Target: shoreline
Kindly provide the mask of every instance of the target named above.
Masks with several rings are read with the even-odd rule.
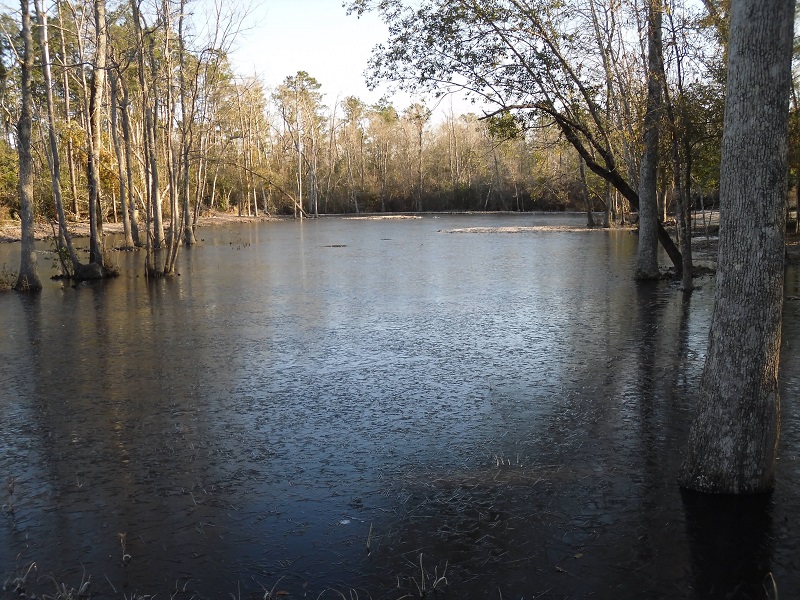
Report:
[[[262,214],[258,216],[240,216],[235,212],[206,211],[198,217],[197,229],[248,223],[277,222],[296,220],[290,215]],[[450,234],[523,233],[532,231],[557,230],[583,233],[604,230],[605,228],[599,226],[595,228],[551,225],[539,225],[535,226],[473,227],[440,230],[440,232]],[[513,212],[501,213],[495,211],[476,213],[469,211],[459,212],[426,213],[422,215],[414,213],[365,213],[321,214],[317,218],[326,219],[337,218],[349,220],[390,220],[421,219],[427,216],[434,217],[442,215],[462,214],[466,215],[507,214],[513,215],[530,214]],[[705,262],[716,262],[716,251],[718,238],[714,235],[708,241],[696,236],[695,259]],[[21,223],[17,220],[0,221],[0,245],[17,243],[21,242]],[[53,226],[52,222],[39,220],[34,223],[34,239],[40,242],[54,239]],[[68,221],[68,228],[72,238],[85,239],[90,236],[90,225],[88,221]],[[105,222],[103,226],[103,235],[123,235],[123,223]],[[787,235],[787,254],[800,254],[800,247],[797,240],[793,240]],[[635,229],[628,226],[619,229],[631,231]],[[556,212],[543,214],[563,215],[567,213]],[[794,246],[794,252],[790,252],[790,245]],[[139,222],[141,232],[144,224]]]
[[[502,212],[496,211],[447,211],[418,214],[414,213],[341,213],[321,214],[316,217],[305,217],[305,219],[325,219],[336,218],[352,220],[388,220],[421,219],[427,216],[460,214],[467,215],[478,215],[501,214],[517,215],[534,214],[511,211]],[[289,221],[296,219],[290,215],[263,214],[258,216],[240,216],[233,212],[206,211],[198,217],[197,228],[238,223],[255,223],[275,221]],[[0,224],[0,244],[20,242],[21,238],[21,224],[19,220],[2,220]],[[38,242],[54,238],[51,222],[38,220],[34,223],[34,237]],[[67,226],[72,237],[80,238],[89,237],[90,233],[89,221],[70,221]],[[103,222],[104,235],[112,234],[120,236],[123,232],[123,224],[119,222]],[[558,215],[583,213],[557,212],[540,213]],[[140,232],[144,225],[140,222]]]
[[[234,213],[212,211],[200,216],[197,223],[197,228],[210,227],[220,224],[274,221],[282,220],[286,217],[272,215],[248,216],[239,216]],[[0,221],[0,243],[14,243],[21,241],[21,222],[14,220]],[[34,238],[38,241],[44,241],[53,238],[53,226],[58,226],[48,221],[36,221],[34,225]],[[90,231],[89,221],[76,221],[67,223],[70,234],[74,237],[80,238],[89,237]],[[119,222],[104,222],[103,227],[104,234],[123,234],[123,224]],[[140,221],[140,230],[144,226]]]
[[[241,223],[255,223],[293,220],[292,215],[278,215],[240,216],[233,212],[207,211],[198,218],[197,229]],[[716,234],[705,240],[698,232],[693,238],[693,253],[698,261],[715,263],[718,239]],[[418,219],[424,216],[406,213],[363,213],[359,214],[333,214],[319,215],[319,218],[337,218],[367,220],[402,219]],[[15,220],[0,221],[0,244],[18,243],[21,238],[21,223]],[[800,234],[786,232],[786,253],[787,263],[794,264],[800,263]],[[50,221],[37,221],[34,226],[34,236],[37,241],[45,241],[53,238],[53,231]],[[89,221],[68,222],[69,233],[76,238],[89,238]],[[103,223],[104,234],[122,235],[123,231],[123,223]],[[468,228],[444,231],[444,233],[487,233],[490,231],[477,231],[484,228]],[[564,229],[580,231],[591,231],[593,229],[553,227],[557,229]],[[513,229],[526,230],[531,228],[501,228],[509,232]],[[552,229],[545,224],[532,229]],[[425,213],[430,215],[455,213]],[[468,211],[456,214],[470,214]]]

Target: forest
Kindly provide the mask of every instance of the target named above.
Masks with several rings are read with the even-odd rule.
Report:
[[[798,444],[798,270],[797,251],[800,144],[795,0],[349,0],[341,7],[354,18],[376,13],[388,27],[387,41],[375,47],[365,75],[372,84],[390,82],[415,101],[367,103],[354,96],[328,101],[317,73],[290,72],[277,86],[234,72],[229,53],[249,16],[238,4],[181,0],[23,1],[0,17],[0,98],[5,124],[0,150],[0,219],[20,225],[16,293],[3,294],[0,387],[8,417],[0,428],[0,465],[8,472],[0,532],[0,567],[10,573],[2,591],[22,595],[39,561],[82,582],[71,591],[51,574],[61,597],[88,596],[87,562],[114,593],[133,593],[141,583],[167,585],[173,598],[206,597],[249,575],[249,597],[359,596],[341,576],[393,598],[433,597],[453,579],[455,595],[655,597],[772,597],[797,587]],[[704,240],[717,259],[701,273],[693,267],[693,222],[708,208],[717,209],[718,230]],[[286,217],[197,234],[200,218],[217,210],[239,217]],[[36,262],[46,251],[59,271],[58,282],[43,284]],[[475,100],[468,115],[446,110],[450,94]],[[122,225],[112,249],[103,227]],[[46,224],[51,252],[33,235]],[[78,223],[88,223],[88,239],[74,240]],[[314,218],[368,212],[371,218]]]
[[[302,217],[326,213],[465,210],[561,210],[582,206],[590,228],[600,207],[605,227],[620,224],[633,211],[638,233],[635,280],[658,280],[662,275],[656,249],[663,246],[686,293],[693,288],[691,212],[714,202],[723,185],[723,131],[739,131],[731,99],[730,2],[639,2],[467,1],[415,5],[396,0],[354,0],[343,7],[355,16],[375,10],[389,27],[389,40],[375,48],[367,75],[372,82],[393,81],[402,89],[435,98],[459,92],[482,100],[481,114],[447,115],[434,124],[431,108],[421,101],[399,110],[388,99],[370,107],[354,96],[325,107],[319,81],[301,70],[270,91],[259,81],[235,76],[226,57],[245,16],[227,5],[163,1],[155,4],[57,1],[52,7],[21,0],[19,13],[2,15],[2,104],[5,113],[3,211],[21,219],[22,243],[17,289],[40,289],[31,226],[36,219],[49,221],[62,274],[77,281],[114,276],[103,241],[103,223],[122,221],[125,248],[144,247],[146,277],[173,275],[180,245],[194,245],[197,218],[205,209],[234,210],[238,215],[287,214]],[[798,138],[797,83],[791,77],[773,82],[764,106],[781,106],[764,114],[752,144],[779,143],[765,155],[781,161],[775,168],[760,160],[748,167],[748,185],[759,186],[759,169],[778,168],[748,199],[764,197],[757,216],[745,205],[722,213],[721,222],[743,223],[725,243],[738,251],[754,243],[745,259],[767,273],[777,270],[777,259],[760,264],[765,244],[777,252],[777,237],[757,238],[774,225],[785,232],[790,203],[785,186],[798,152],[785,153],[780,140]],[[67,223],[83,218],[89,221],[88,263],[77,252]],[[774,315],[779,298],[753,304]],[[784,58],[765,52],[756,58],[771,66]],[[778,274],[761,284],[775,293]],[[741,181],[734,177],[732,192],[743,194]],[[731,292],[740,301],[747,294],[738,288]],[[732,161],[729,178],[741,167]]]
[[[68,219],[82,219],[88,215],[92,101],[98,96],[100,219],[122,220],[127,204],[143,215],[150,197],[156,238],[161,238],[159,211],[170,215],[170,195],[180,196],[186,180],[190,214],[205,207],[251,214],[263,211],[280,214],[317,213],[440,210],[560,210],[586,206],[577,155],[545,118],[533,126],[523,126],[508,115],[485,119],[481,110],[465,115],[447,114],[438,122],[431,122],[432,100],[394,107],[390,98],[371,106],[351,95],[330,106],[323,105],[321,85],[309,72],[290,74],[272,90],[261,81],[234,74],[227,58],[241,16],[222,6],[212,15],[176,2],[157,2],[150,6],[124,2],[111,6],[98,27],[96,4],[62,1],[32,12],[32,50],[31,95],[37,122],[31,139],[37,215],[57,217],[48,162],[54,151],[47,141],[51,129],[56,135],[56,152],[65,165],[64,208]],[[21,109],[20,58],[24,52],[19,13],[3,14],[3,40],[4,174],[0,194],[5,218],[18,213],[16,131]],[[605,206],[602,187],[589,173],[589,201],[597,211]],[[635,119],[643,108],[632,102],[623,108]],[[52,92],[53,121],[47,120],[47,89]],[[713,179],[699,183],[710,192],[716,187]],[[158,192],[154,194],[151,177],[156,177]],[[50,73],[45,75],[41,66],[47,61]]]
[[[5,133],[0,149],[0,219],[20,217],[18,148],[26,106],[32,118],[30,163],[25,176],[36,218],[55,222],[90,219],[101,232],[103,222],[123,222],[126,246],[165,246],[167,231],[182,231],[181,240],[191,245],[196,220],[203,210],[235,211],[238,215],[405,211],[570,210],[605,211],[604,225],[620,224],[637,207],[648,99],[648,73],[656,73],[658,107],[652,110],[658,155],[650,178],[656,183],[659,219],[668,224],[688,209],[714,205],[718,193],[729,1],[666,2],[655,56],[648,57],[647,2],[590,0],[576,3],[537,2],[433,4],[416,14],[403,12],[401,3],[351,2],[347,8],[355,16],[366,10],[379,10],[395,34],[384,49],[377,48],[368,75],[373,81],[392,80],[422,100],[396,107],[390,97],[371,106],[352,95],[326,105],[316,75],[298,71],[274,86],[234,73],[227,56],[247,15],[226,3],[171,1],[79,2],[60,0],[50,5],[21,3],[21,11],[2,14],[2,99]],[[447,94],[468,95],[476,102],[473,114],[457,114],[443,110],[433,119],[433,107],[447,104]],[[63,268],[74,273],[78,261],[73,256]],[[152,270],[170,272],[172,259]],[[798,121],[795,92],[792,119]],[[70,255],[67,239],[59,245]]]

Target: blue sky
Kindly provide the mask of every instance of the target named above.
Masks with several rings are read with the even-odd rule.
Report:
[[[341,0],[253,0],[256,4],[244,23],[233,53],[234,67],[241,76],[257,75],[263,83],[273,89],[289,76],[300,70],[306,71],[320,82],[328,106],[350,95],[355,95],[369,104],[375,103],[384,95],[390,95],[395,106],[400,111],[415,100],[403,93],[390,94],[386,85],[369,92],[363,76],[373,47],[387,39],[387,28],[376,15],[369,13],[361,16],[347,15]],[[452,103],[454,112],[476,112],[476,108],[453,96]],[[445,98],[434,112],[435,117],[450,111],[451,101]],[[425,105],[434,108],[435,100],[428,100]]]
[[[369,92],[363,78],[372,47],[386,38],[386,28],[378,18],[371,14],[360,17],[347,15],[341,0],[267,0],[259,2],[245,22],[233,55],[235,68],[242,75],[258,75],[265,84],[271,87],[279,85],[285,77],[302,70],[306,71],[321,83],[329,104],[348,95],[356,95],[368,102],[376,102],[385,91]]]

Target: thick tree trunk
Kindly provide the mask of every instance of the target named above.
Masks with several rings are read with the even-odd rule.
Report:
[[[21,0],[22,35],[24,47],[22,59],[20,63],[22,103],[18,125],[19,188],[21,211],[21,254],[20,267],[15,287],[19,291],[39,291],[42,285],[38,275],[34,236],[34,229],[33,164],[31,152],[31,137],[32,107],[31,80],[34,61],[30,14],[28,0]]]
[[[733,0],[732,9],[720,187],[721,198],[719,255],[714,307],[707,356],[701,383],[698,411],[691,430],[688,450],[680,475],[681,486],[699,491],[719,493],[754,493],[772,490],[780,419],[778,380],[782,302],[785,222],[784,206],[787,190],[787,128],[795,0]]]
[[[659,214],[657,195],[657,171],[659,156],[659,123],[661,115],[661,83],[658,76],[661,43],[662,13],[660,0],[650,0],[649,6],[648,49],[648,88],[647,105],[644,123],[644,149],[640,169],[639,206],[639,235],[635,278],[640,280],[655,279],[660,277],[657,258]]]

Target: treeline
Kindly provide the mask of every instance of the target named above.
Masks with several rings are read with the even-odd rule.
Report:
[[[401,109],[386,100],[369,106],[355,96],[346,97],[335,106],[323,106],[320,82],[303,71],[286,78],[255,115],[265,115],[265,128],[271,133],[263,138],[269,145],[260,162],[264,175],[281,187],[284,196],[304,199],[299,204],[309,213],[464,210],[559,210],[583,206],[577,156],[553,131],[546,128],[536,134],[523,132],[513,119],[448,113],[434,120],[431,109],[419,101]],[[273,204],[279,209],[293,206],[279,200]]]
[[[238,16],[232,12],[188,16],[184,0],[159,2],[146,6],[136,0],[120,3],[105,13],[104,23],[98,24],[95,12],[101,2],[57,1],[48,15],[42,6],[32,13],[33,66],[31,88],[33,115],[32,147],[33,195],[36,213],[57,220],[58,212],[51,174],[53,156],[60,156],[63,202],[67,220],[88,218],[90,211],[90,158],[95,151],[99,165],[97,221],[125,221],[127,246],[146,243],[136,221],[145,220],[154,246],[162,246],[173,210],[189,230],[203,209],[236,210],[242,214],[454,210],[556,210],[585,206],[577,156],[550,127],[526,133],[511,119],[449,114],[433,121],[431,110],[421,103],[399,108],[387,100],[370,106],[352,95],[330,106],[324,104],[321,84],[309,73],[297,72],[271,91],[258,79],[237,77],[227,58]],[[17,131],[21,108],[20,59],[24,51],[19,14],[2,15],[2,94],[5,134],[0,150],[0,202],[7,216],[19,213]],[[53,122],[47,116],[47,88],[52,91]],[[45,82],[45,38],[50,74]],[[98,119],[98,132],[92,132],[92,116]],[[55,135],[55,147],[47,142],[51,129]],[[604,206],[597,197],[591,201],[598,210]],[[97,55],[105,43],[105,56]],[[102,88],[92,88],[102,78]]]
[[[581,209],[608,210],[612,222],[623,217],[622,196],[582,164],[576,151],[550,114],[526,120],[508,111],[491,117],[447,114],[432,120],[430,108],[419,102],[401,108],[386,100],[370,106],[354,96],[325,106],[320,82],[306,72],[297,72],[272,90],[256,79],[237,77],[227,58],[241,15],[221,9],[210,13],[184,0],[124,1],[105,9],[103,1],[58,0],[48,11],[40,5],[32,16],[34,66],[31,87],[34,115],[32,143],[33,197],[37,214],[58,218],[50,170],[54,153],[61,157],[66,219],[85,219],[90,211],[90,158],[95,152],[98,164],[97,221],[125,220],[126,245],[146,244],[136,222],[143,222],[155,247],[164,245],[168,223],[174,212],[189,244],[193,224],[203,209],[238,210],[241,214],[451,210],[544,210]],[[615,150],[620,172],[629,174],[634,190],[637,184],[646,93],[645,63],[634,42],[619,43],[609,99],[614,126],[606,137]],[[6,139],[0,150],[0,203],[7,213],[19,212],[17,132],[21,103],[20,64],[23,48],[19,14],[2,15],[2,100]],[[695,197],[707,195],[716,189],[721,122],[722,76],[687,86],[685,103],[695,114]],[[625,20],[606,14],[601,35],[619,41]],[[45,83],[43,30],[48,31],[50,82]],[[663,185],[660,201],[664,215],[671,209],[670,185]],[[47,122],[46,89],[51,88],[54,120]],[[57,135],[55,148],[47,143],[50,128]],[[97,111],[98,132],[91,132],[93,111]],[[659,175],[665,183],[671,178],[666,165]],[[97,21],[98,7],[103,9],[103,23]],[[103,85],[92,91],[97,78]]]
[[[238,77],[227,58],[243,18],[234,3],[190,3],[185,0],[122,0],[106,7],[106,0],[58,0],[50,6],[20,0],[20,12],[0,15],[0,96],[5,134],[0,146],[0,217],[24,213],[18,175],[22,170],[35,215],[59,221],[59,250],[68,276],[82,271],[67,236],[66,221],[90,218],[93,234],[91,261],[102,267],[102,223],[123,221],[126,247],[170,248],[166,258],[148,257],[150,273],[170,273],[180,243],[192,244],[196,220],[205,209],[232,210],[244,215],[447,210],[603,210],[612,226],[653,196],[660,223],[714,200],[718,187],[727,46],[728,2],[712,1],[696,4],[623,1],[436,3],[424,8],[391,11],[379,2],[350,1],[350,11],[379,10],[396,34],[373,59],[372,77],[377,81],[394,79],[433,96],[456,90],[487,102],[472,115],[432,114],[433,101],[395,107],[389,99],[371,105],[351,96],[326,105],[320,81],[302,70],[270,89],[257,79]],[[32,120],[29,135],[21,142],[26,100]],[[794,151],[789,162],[793,179],[799,159]],[[795,130],[800,112],[795,101],[792,112]],[[676,249],[669,254],[676,266],[681,256]],[[26,50],[26,14],[31,47]],[[27,160],[19,151],[30,143]]]

